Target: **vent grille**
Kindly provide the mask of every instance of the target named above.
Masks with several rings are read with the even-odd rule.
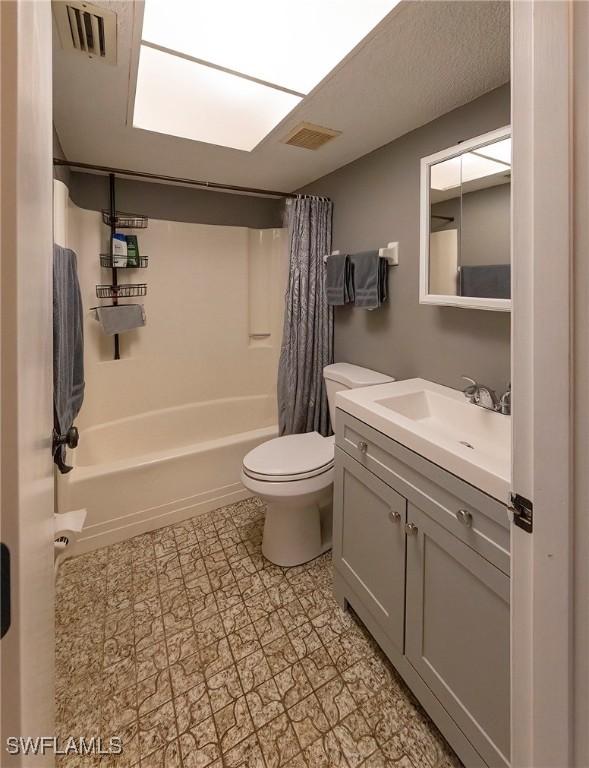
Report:
[[[79,52],[90,58],[98,59],[111,64],[116,64],[116,14],[112,11],[108,10],[83,2],[75,2],[71,0],[60,0],[53,3],[54,15],[61,43],[63,49]]]
[[[284,140],[285,144],[311,150],[316,150],[342,133],[342,132],[309,123],[304,122],[296,126]]]

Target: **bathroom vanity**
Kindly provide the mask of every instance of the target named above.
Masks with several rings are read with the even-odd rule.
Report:
[[[509,766],[510,741],[510,526],[506,504],[509,488],[510,418],[466,403],[461,393],[418,379],[337,394],[334,506],[334,543],[335,589],[338,602],[354,609],[466,766]]]

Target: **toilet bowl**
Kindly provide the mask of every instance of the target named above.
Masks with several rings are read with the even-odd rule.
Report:
[[[331,511],[333,482],[334,438],[321,436],[316,432],[285,436],[268,441],[250,452],[244,459],[242,471],[242,483],[250,490],[262,498],[266,505],[266,514],[262,545],[262,552],[267,559],[276,564],[284,566],[298,565],[316,557],[331,547]]]
[[[288,435],[270,440],[249,452],[244,458],[241,475],[242,484],[266,503],[266,512],[261,553],[270,561],[281,566],[293,566],[308,562],[331,548],[332,538],[332,508],[335,436],[324,437],[315,431],[302,434]],[[326,367],[323,372],[326,386],[332,425],[335,425],[335,395],[337,391],[387,383],[395,380],[387,375],[346,363],[338,363]]]

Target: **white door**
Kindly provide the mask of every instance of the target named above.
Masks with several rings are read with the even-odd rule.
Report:
[[[54,609],[53,568],[53,470],[51,454],[52,408],[52,98],[51,4],[44,2],[0,2],[0,91],[1,115],[0,154],[1,312],[1,539],[9,547],[11,562],[11,624],[0,643],[2,696],[0,760],[1,767],[53,765],[53,756],[9,755],[6,749],[7,737],[37,737],[54,735],[53,704]]]

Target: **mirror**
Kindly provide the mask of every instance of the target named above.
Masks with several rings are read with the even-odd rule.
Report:
[[[421,160],[421,213],[420,303],[509,311],[511,307],[510,211],[511,197],[511,130],[507,127],[465,142]]]

